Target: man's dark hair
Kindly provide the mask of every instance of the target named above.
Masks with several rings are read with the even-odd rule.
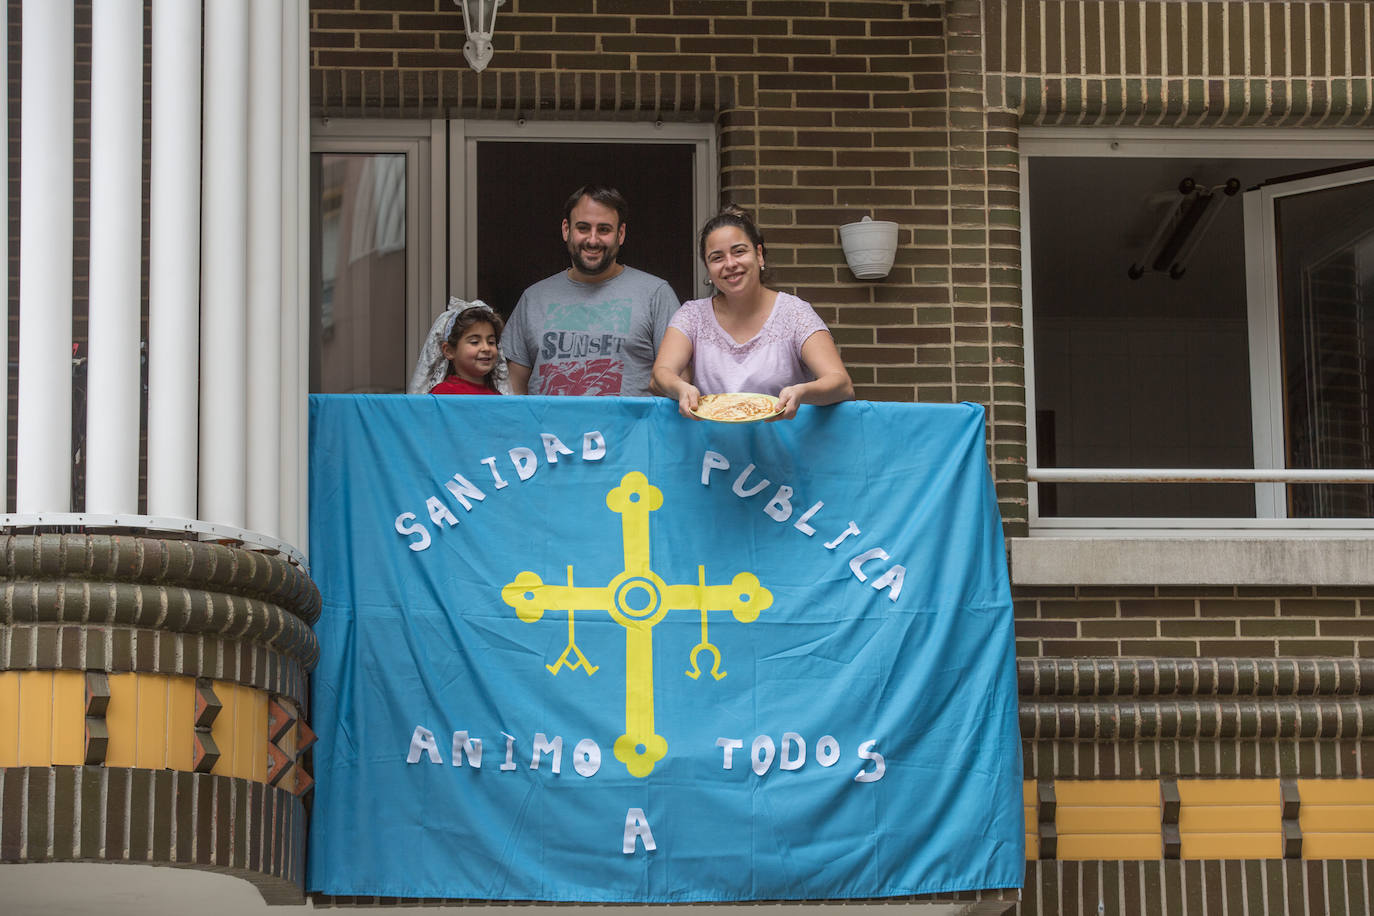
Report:
[[[615,188],[597,184],[589,184],[581,187],[572,193],[565,204],[564,211],[564,220],[570,221],[571,213],[574,208],[583,197],[587,197],[601,205],[615,210],[620,224],[626,223],[628,216],[628,204],[623,195]]]

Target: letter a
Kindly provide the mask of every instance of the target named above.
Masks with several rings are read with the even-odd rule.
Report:
[[[641,808],[628,808],[625,822],[623,852],[627,855],[633,855],[636,850],[636,836],[643,840],[645,851],[656,851],[656,845],[646,817]]]

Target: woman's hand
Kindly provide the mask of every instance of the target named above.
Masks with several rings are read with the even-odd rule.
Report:
[[[799,406],[803,403],[802,399],[804,392],[804,385],[793,385],[782,388],[778,395],[778,412],[765,422],[773,422],[779,420],[789,420],[795,417]]]
[[[679,411],[682,416],[696,420],[702,419],[693,412],[699,407],[700,391],[693,385],[684,381],[679,385],[678,396]]]

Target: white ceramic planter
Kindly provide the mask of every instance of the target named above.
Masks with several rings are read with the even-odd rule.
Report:
[[[854,276],[859,279],[879,279],[888,275],[894,262],[898,233],[898,224],[890,221],[875,221],[866,215],[861,221],[842,225],[839,230],[842,247],[849,267]]]

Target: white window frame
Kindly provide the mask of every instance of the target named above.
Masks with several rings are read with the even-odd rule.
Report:
[[[448,140],[452,154],[449,237],[450,289],[467,300],[475,297],[478,272],[478,228],[468,226],[469,203],[477,198],[477,144],[484,140],[538,142],[631,143],[659,144],[678,143],[694,146],[693,232],[718,210],[719,190],[716,128],[708,123],[545,121],[522,118],[514,121],[450,120]],[[704,290],[708,275],[700,259],[694,258],[694,288]]]
[[[1035,418],[1034,304],[1032,294],[1029,159],[1044,157],[1272,158],[1353,160],[1374,159],[1374,132],[1361,130],[1224,129],[1094,129],[1024,128],[1020,136],[1023,321],[1025,332],[1028,468],[1033,479],[1039,470]],[[1256,519],[1040,517],[1036,482],[1029,487],[1029,521],[1031,537],[1096,537],[1107,535],[1138,537],[1200,536],[1282,537],[1300,533],[1306,537],[1374,537],[1374,519],[1282,519],[1281,483],[1256,483]],[[1255,434],[1255,469],[1283,467],[1281,444],[1275,458],[1273,440],[1275,425],[1282,434],[1280,382],[1276,376],[1279,347],[1277,291],[1272,280],[1273,221],[1271,204],[1263,233],[1247,233],[1247,302],[1252,374],[1252,412]],[[1277,194],[1299,193],[1296,184],[1284,185],[1266,200],[1252,194],[1246,204],[1248,218],[1259,219],[1259,210]],[[1144,473],[1159,469],[1122,469]]]
[[[406,362],[403,370],[406,380],[417,358],[426,331],[445,303],[444,207],[431,205],[437,191],[443,190],[446,134],[443,121],[417,120],[314,119],[311,123],[311,153],[357,154],[404,154],[406,158]]]

